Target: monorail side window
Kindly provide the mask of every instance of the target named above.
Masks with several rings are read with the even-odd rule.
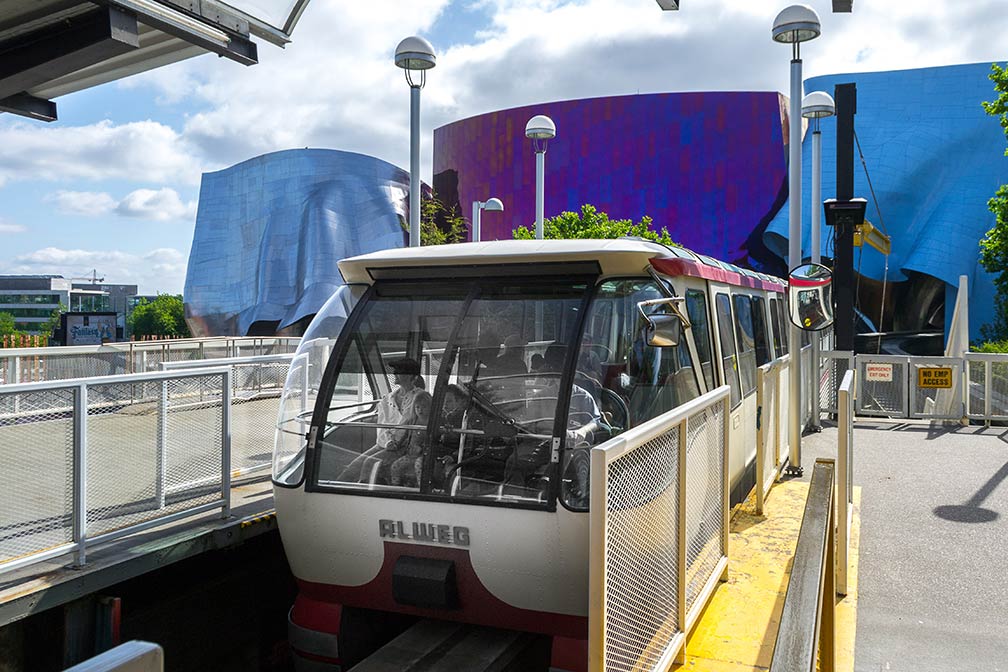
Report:
[[[722,358],[722,369],[724,380],[730,387],[730,401],[732,406],[736,405],[741,399],[735,343],[733,333],[733,320],[730,300],[727,294],[720,293],[715,296],[715,304],[717,316],[719,339]]]
[[[733,298],[735,313],[736,338],[738,347],[738,358],[743,398],[755,390],[756,376],[756,361],[754,332],[752,314],[751,299],[748,295],[734,294]]]
[[[752,297],[751,308],[752,306],[752,321],[754,334],[756,357],[756,365],[761,366],[773,359],[768,342],[766,319],[766,303],[762,297]]]
[[[781,328],[778,309],[778,299],[772,297],[769,302],[770,308],[770,320],[772,331],[775,357],[780,358],[785,352],[781,335]]]
[[[778,300],[777,305],[777,318],[781,327],[781,341],[783,350],[782,355],[788,353],[790,350],[789,340],[790,336],[789,322],[785,314],[785,300]]]
[[[600,284],[589,312],[587,325],[598,327],[585,330],[578,356],[571,394],[570,413],[578,430],[568,431],[564,458],[561,495],[564,504],[571,509],[586,510],[588,505],[589,448],[699,396],[699,384],[685,341],[678,346],[661,348],[647,345],[644,334],[645,323],[637,307],[638,302],[665,296],[652,279],[610,279]]]
[[[549,502],[556,455],[553,441],[564,428],[581,430],[580,418],[557,421],[558,409],[567,406],[560,384],[568,367],[591,281],[565,278],[520,279],[504,277],[463,279],[438,283],[379,281],[352,317],[336,354],[327,389],[319,395],[329,395],[328,415],[316,448],[314,487],[362,492],[544,506]],[[568,431],[566,436],[590,436],[591,427],[583,432]],[[571,401],[571,413],[579,405]]]
[[[708,313],[706,302],[706,294],[698,290],[686,290],[686,301],[687,311],[691,324],[698,355],[703,373],[708,389],[715,389],[712,357],[712,352]]]

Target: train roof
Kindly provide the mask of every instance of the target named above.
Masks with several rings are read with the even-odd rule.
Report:
[[[680,247],[671,247],[638,238],[552,240],[507,240],[452,244],[414,248],[393,248],[341,260],[337,265],[347,284],[370,283],[378,277],[409,277],[413,269],[438,267],[469,268],[491,265],[522,264],[555,264],[568,262],[596,262],[602,275],[632,275],[644,272],[650,266],[663,275],[700,277],[712,281],[773,291],[784,291],[784,282],[778,278],[738,267]],[[430,277],[428,272],[421,277]]]

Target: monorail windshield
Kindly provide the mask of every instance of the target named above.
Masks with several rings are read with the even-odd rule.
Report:
[[[538,278],[504,277],[461,278],[449,281],[378,280],[356,308],[333,347],[315,408],[316,444],[310,459],[307,487],[312,490],[548,508],[557,496],[568,509],[588,509],[588,448],[699,395],[698,384],[686,346],[658,348],[647,345],[637,303],[664,295],[652,278],[610,279],[595,285],[595,276]],[[296,484],[274,473],[279,484]]]

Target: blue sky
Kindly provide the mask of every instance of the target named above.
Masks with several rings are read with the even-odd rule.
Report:
[[[138,283],[143,293],[181,292],[193,233],[201,174],[270,151],[311,145],[366,153],[408,167],[408,92],[402,73],[391,62],[395,44],[410,33],[424,35],[438,50],[438,65],[429,75],[422,102],[422,178],[429,181],[431,135],[434,127],[475,114],[540,101],[641,92],[717,90],[787,90],[789,48],[770,41],[770,25],[784,3],[683,0],[681,12],[662,12],[652,0],[386,0],[379,2],[312,0],[285,50],[259,40],[259,64],[249,67],[208,55],[57,99],[60,121],[48,125],[0,113],[0,273],[55,273],[80,278],[95,270],[109,282]],[[810,1],[822,18],[824,36],[803,46],[806,76],[1008,59],[1008,50],[998,46],[1006,27],[1002,2],[982,0],[960,3],[914,3],[903,0],[856,0],[852,15],[832,15],[829,0]]]

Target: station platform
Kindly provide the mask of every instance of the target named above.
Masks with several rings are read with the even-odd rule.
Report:
[[[670,669],[712,672],[740,672],[769,669],[772,658],[795,549],[802,520],[809,484],[800,480],[782,480],[770,490],[763,515],[757,515],[753,496],[733,511],[729,536],[729,579],[719,585],[687,640],[685,663]],[[860,488],[855,487],[848,575],[848,596],[836,600],[836,671],[843,672],[853,671],[857,604],[858,543],[860,531]]]

